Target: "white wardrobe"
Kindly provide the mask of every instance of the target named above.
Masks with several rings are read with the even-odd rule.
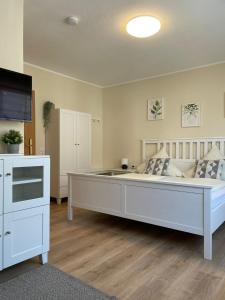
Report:
[[[68,196],[68,184],[67,173],[72,171],[83,171],[91,169],[91,116],[90,114],[61,109],[54,109],[51,113],[49,125],[46,131],[46,154],[49,154],[51,159],[51,196],[57,199],[58,204],[61,203],[61,199]]]

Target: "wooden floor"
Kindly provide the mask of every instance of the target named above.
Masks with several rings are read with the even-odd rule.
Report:
[[[213,242],[214,248],[214,258],[212,262],[203,260],[203,238],[198,236],[141,223],[79,209],[75,210],[75,217],[73,222],[68,222],[66,216],[66,203],[59,206],[53,204],[51,208],[51,250],[49,260],[51,264],[72,275],[111,295],[116,295],[119,299],[140,300],[159,300],[163,299],[170,300],[192,300],[225,299],[225,224],[214,234]]]

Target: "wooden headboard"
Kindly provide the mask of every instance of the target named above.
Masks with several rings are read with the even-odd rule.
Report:
[[[164,146],[165,146],[168,154],[171,159],[181,159],[190,160],[199,159],[205,155],[214,145],[217,145],[221,152],[225,157],[225,137],[209,137],[205,138],[186,138],[172,139],[160,140],[156,139],[146,140],[142,140],[142,160],[144,161],[153,154],[157,152]]]

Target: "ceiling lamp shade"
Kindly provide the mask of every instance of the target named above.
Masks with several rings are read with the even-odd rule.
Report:
[[[65,23],[69,25],[76,26],[79,22],[79,18],[76,16],[69,16],[65,18],[64,21]]]
[[[146,38],[151,36],[155,34],[160,31],[161,26],[160,22],[157,18],[149,16],[139,16],[130,20],[127,24],[126,29],[128,33],[129,34],[137,38]]]

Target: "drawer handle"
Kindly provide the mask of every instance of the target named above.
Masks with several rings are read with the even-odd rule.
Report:
[[[11,176],[11,173],[6,173],[6,176]]]
[[[10,231],[6,231],[5,234],[5,236],[10,235],[12,233]]]

